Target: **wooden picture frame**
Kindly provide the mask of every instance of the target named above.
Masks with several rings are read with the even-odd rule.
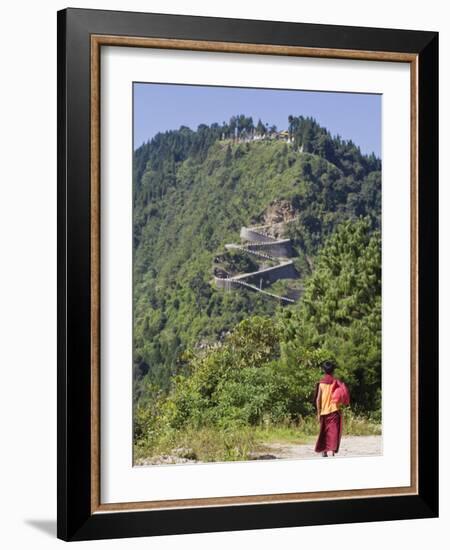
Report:
[[[58,538],[76,540],[265,528],[432,517],[438,515],[438,400],[437,323],[438,131],[438,34],[433,32],[366,28],[77,9],[58,11]],[[100,208],[100,51],[103,46],[115,46],[321,58],[354,59],[408,63],[411,69],[411,437],[411,483],[409,487],[213,498],[102,504],[100,498]]]

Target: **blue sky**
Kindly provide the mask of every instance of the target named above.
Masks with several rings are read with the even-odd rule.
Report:
[[[264,123],[275,124],[279,130],[287,128],[287,119],[290,114],[297,116],[312,116],[334,136],[338,134],[344,139],[351,139],[366,154],[374,153],[381,157],[381,95],[328,92],[242,88],[141,83],[134,83],[134,149],[160,132],[176,129],[183,125],[195,130],[199,124],[228,121],[231,116],[241,114],[252,116],[255,124],[260,117]]]

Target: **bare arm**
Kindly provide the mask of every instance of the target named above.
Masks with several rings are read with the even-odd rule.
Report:
[[[317,394],[316,403],[317,417],[318,421],[320,421],[321,407],[321,389],[320,386]]]

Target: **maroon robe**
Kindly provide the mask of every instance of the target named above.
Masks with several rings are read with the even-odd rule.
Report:
[[[340,442],[342,434],[342,415],[340,411],[336,411],[326,415],[321,415],[320,420],[320,429],[314,452],[327,452],[332,451],[336,453],[339,451]]]

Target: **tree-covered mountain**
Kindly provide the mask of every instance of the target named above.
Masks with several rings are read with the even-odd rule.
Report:
[[[381,162],[373,155],[365,156],[353,142],[334,137],[311,118],[289,117],[287,131],[282,134],[260,121],[255,125],[250,117],[240,115],[223,124],[201,125],[195,132],[186,127],[159,134],[134,152],[134,371],[136,400],[146,400],[152,392],[168,392],[174,375],[189,370],[188,349],[208,349],[234,329],[239,322],[252,315],[273,316],[280,306],[276,302],[250,290],[224,292],[213,285],[214,259],[224,254],[224,243],[239,242],[240,227],[289,219],[283,227],[293,246],[295,265],[302,283],[313,277],[318,265],[324,271],[320,250],[331,235],[346,221],[364,217],[369,234],[379,229],[381,209]],[[285,306],[294,312],[305,306],[302,299],[297,305]]]
[[[367,219],[343,223],[327,241],[319,255],[315,272],[306,282],[305,297],[298,306],[277,310],[276,315],[271,317],[254,315],[238,324],[225,339],[222,345],[210,350],[192,353],[189,360],[190,370],[183,376],[178,376],[169,397],[159,402],[160,423],[177,430],[190,426],[200,428],[206,424],[222,428],[237,424],[244,426],[261,424],[264,420],[274,423],[297,420],[314,412],[312,396],[317,379],[319,362],[331,357],[338,361],[340,375],[350,387],[354,409],[366,412],[380,410],[381,374],[381,303],[380,286],[381,250],[378,230],[371,234]]]

